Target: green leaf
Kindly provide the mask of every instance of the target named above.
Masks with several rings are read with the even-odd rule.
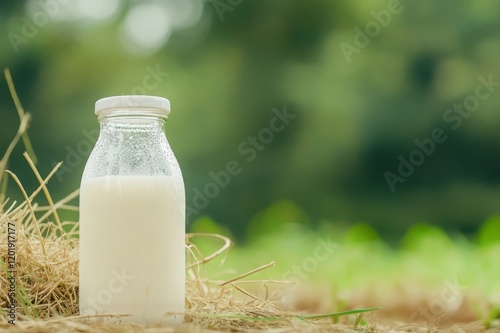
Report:
[[[477,241],[480,246],[488,246],[496,244],[499,244],[500,226],[500,216],[493,216],[484,223],[481,228],[478,234]]]
[[[262,321],[280,321],[294,319],[307,320],[311,320],[328,318],[332,318],[349,315],[369,312],[379,310],[381,307],[373,307],[371,308],[357,309],[326,314],[312,315],[294,315],[272,316],[250,316],[234,314],[219,314],[197,313],[199,315],[209,317],[213,317],[233,319],[249,320]]]

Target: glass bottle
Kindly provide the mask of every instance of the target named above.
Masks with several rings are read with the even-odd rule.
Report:
[[[81,314],[131,314],[120,319],[138,324],[147,325],[162,322],[170,324],[182,324],[185,302],[185,192],[181,171],[163,130],[164,121],[170,112],[170,103],[167,99],[151,96],[116,96],[98,100],[94,108],[100,124],[99,137],[85,167],[81,183],[80,196],[80,238],[79,289]]]

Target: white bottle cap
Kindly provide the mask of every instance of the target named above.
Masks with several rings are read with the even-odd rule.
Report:
[[[124,95],[122,96],[115,96],[99,99],[95,104],[95,114],[98,115],[119,109],[121,112],[128,113],[128,111],[135,113],[139,110],[143,110],[155,113],[162,116],[168,116],[170,112],[170,101],[167,99],[162,97],[142,95]]]

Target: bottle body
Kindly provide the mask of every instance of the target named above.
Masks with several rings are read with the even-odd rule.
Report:
[[[82,179],[80,196],[80,314],[128,314],[120,320],[145,325],[158,323],[179,324],[183,321],[185,295],[185,193],[181,171],[163,131],[163,120],[151,115],[147,116],[133,112],[128,115],[114,118],[112,114],[101,121],[101,129],[99,138],[88,160]]]

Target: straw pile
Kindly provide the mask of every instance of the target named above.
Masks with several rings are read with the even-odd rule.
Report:
[[[20,119],[19,131],[0,162],[0,237],[0,331],[20,332],[182,332],[229,331],[233,332],[262,330],[270,332],[441,332],[435,327],[426,327],[401,323],[377,324],[372,322],[372,313],[364,314],[364,309],[325,315],[306,315],[284,310],[279,298],[274,297],[272,285],[278,281],[254,281],[254,285],[267,291],[265,297],[258,297],[246,288],[243,279],[274,264],[270,263],[227,281],[215,281],[206,276],[203,266],[216,258],[220,258],[230,249],[231,241],[224,236],[209,234],[188,234],[186,238],[186,248],[188,255],[186,289],[187,287],[185,324],[181,327],[142,327],[119,322],[121,314],[94,316],[78,316],[78,222],[60,221],[59,210],[78,210],[78,207],[67,204],[78,196],[78,189],[59,201],[52,200],[47,184],[60,166],[60,163],[45,177],[41,176],[35,166],[33,150],[26,134],[30,117],[22,108],[14,89],[10,75],[6,70],[6,76]],[[24,155],[40,184],[33,192],[26,191],[15,174],[7,170],[8,159],[14,148],[21,140],[28,151]],[[221,248],[210,255],[202,254],[192,240],[198,237],[210,237],[221,241]],[[24,201],[20,203],[10,201],[6,193],[6,184],[8,177],[17,184],[24,197]],[[451,327],[446,332],[485,332],[478,323],[467,326]],[[16,308],[15,326],[11,325],[13,320],[8,306],[14,301]],[[46,198],[47,206],[37,205],[37,198],[42,195]],[[12,280],[16,290],[14,300],[9,290]]]

